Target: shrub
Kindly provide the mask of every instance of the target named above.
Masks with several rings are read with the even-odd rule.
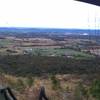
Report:
[[[92,84],[90,88],[90,93],[96,100],[100,100],[100,80],[95,80]]]
[[[52,89],[56,90],[61,88],[60,83],[60,81],[54,76],[56,75],[52,75],[51,78],[52,85]]]

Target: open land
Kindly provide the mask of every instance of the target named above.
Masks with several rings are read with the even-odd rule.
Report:
[[[51,100],[100,100],[99,96],[100,92],[98,92],[100,89],[100,85],[97,85],[100,83],[100,51],[100,46],[99,35],[97,39],[95,36],[91,36],[91,40],[89,36],[79,35],[69,35],[66,33],[63,35],[55,33],[57,34],[56,35],[52,32],[44,35],[43,31],[42,33],[43,35],[24,35],[19,32],[14,35],[13,35],[7,31],[8,32],[0,33],[0,82],[1,86],[9,86],[13,91],[18,100],[38,100],[40,86],[43,85],[45,88],[47,97]],[[94,97],[95,90],[96,91],[97,91]],[[98,86],[98,90],[96,87],[94,86]]]

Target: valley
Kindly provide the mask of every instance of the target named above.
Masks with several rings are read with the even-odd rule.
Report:
[[[96,91],[99,91],[100,73],[100,40],[99,42],[100,37],[99,35],[97,36],[93,35],[94,31],[90,31],[92,35],[88,35],[89,33],[86,34],[87,30],[52,30],[48,30],[28,29],[14,29],[12,30],[7,28],[7,29],[3,28],[5,29],[0,30],[0,86],[6,87],[6,86],[11,88],[14,94],[18,100],[38,100],[39,94],[39,93],[41,86],[45,86],[46,94],[49,100],[97,100],[99,94],[100,93],[96,92],[97,97],[95,97],[93,93]],[[98,89],[94,87],[98,85]]]

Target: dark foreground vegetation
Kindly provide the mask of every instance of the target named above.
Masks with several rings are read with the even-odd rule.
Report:
[[[12,89],[14,94],[17,99],[18,100],[38,100],[41,86],[41,84],[44,85],[44,86],[46,90],[46,95],[49,99],[50,100],[100,100],[100,62],[99,57],[94,57],[90,59],[78,59],[63,57],[52,57],[24,55],[9,55],[5,56],[0,56],[0,84],[2,84],[4,86],[8,86]]]
[[[50,74],[85,74],[100,73],[100,62],[99,58],[83,59],[82,60],[80,59],[76,60],[78,59],[74,59],[63,57],[49,57],[37,56],[21,55],[15,55],[13,56],[9,55],[7,56],[0,56],[0,72],[17,76],[23,76],[32,75],[33,76],[37,75],[41,75],[45,73]]]

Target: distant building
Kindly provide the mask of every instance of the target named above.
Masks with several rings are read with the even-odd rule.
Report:
[[[71,54],[63,54],[65,55],[61,55],[66,57],[69,58],[73,58],[73,55]]]
[[[23,54],[28,54],[32,53],[32,50],[34,49],[30,48],[28,49],[23,50]]]

